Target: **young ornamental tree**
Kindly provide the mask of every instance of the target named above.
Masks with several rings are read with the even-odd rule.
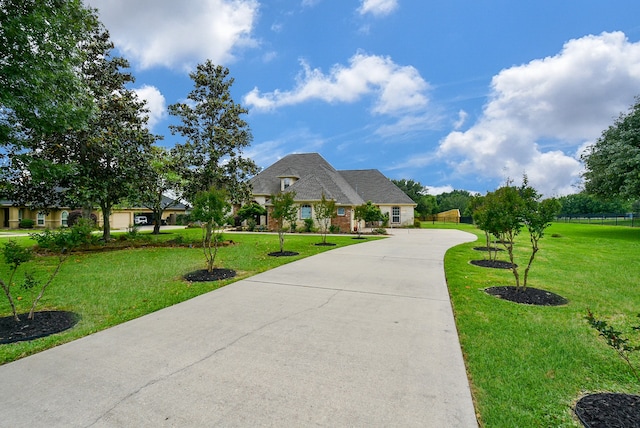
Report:
[[[544,236],[544,231],[550,226],[552,221],[555,219],[561,208],[560,202],[554,198],[540,200],[541,196],[533,187],[529,186],[525,176],[523,184],[520,190],[521,196],[524,202],[522,217],[523,222],[529,233],[531,246],[531,252],[527,266],[525,269],[523,281],[523,287],[527,286],[528,275],[532,264],[536,255],[539,250],[539,242]]]
[[[214,269],[214,265],[219,245],[222,240],[222,235],[218,230],[227,223],[227,215],[230,209],[226,192],[212,187],[209,191],[199,193],[195,196],[193,209],[191,214],[193,219],[202,223],[203,234],[202,243],[203,249],[207,264],[207,271],[211,273]]]
[[[323,192],[320,202],[313,204],[314,216],[320,227],[320,232],[322,236],[322,244],[326,244],[326,238],[332,219],[337,216],[336,205],[335,200],[327,200]]]
[[[484,198],[482,204],[475,210],[474,219],[480,229],[497,237],[507,251],[516,283],[516,289],[521,290],[526,289],[530,268],[539,249],[539,241],[544,236],[544,232],[559,211],[560,205],[558,201],[553,199],[540,200],[541,196],[534,188],[528,185],[527,177],[525,176],[521,187],[517,188],[509,183],[493,192],[488,193]],[[514,259],[514,241],[525,226],[530,236],[531,250],[522,284],[517,264]]]
[[[523,208],[523,201],[517,188],[508,184],[493,192],[489,192],[485,197],[483,202],[481,215],[475,215],[480,222],[479,227],[489,233],[495,236],[504,247],[508,253],[513,273],[516,283],[516,288],[520,290],[520,278],[517,265],[514,259],[513,247],[515,238],[520,232],[523,226],[522,212]]]
[[[357,227],[358,237],[360,237],[361,232],[360,223],[364,220],[365,224],[383,220],[383,216],[379,207],[373,205],[371,201],[367,201],[366,203],[356,207],[354,211],[354,216],[357,222]]]
[[[30,290],[35,288],[39,290],[31,305],[27,319],[32,320],[35,314],[35,309],[45,292],[59,272],[62,265],[67,259],[70,251],[88,241],[87,234],[91,235],[91,228],[81,224],[65,229],[59,229],[55,231],[47,230],[41,233],[31,234],[31,237],[37,241],[39,246],[57,256],[57,263],[45,280],[39,280],[31,272],[25,272],[24,279],[19,285],[25,290]],[[16,322],[21,322],[11,291],[11,286],[15,284],[17,272],[22,265],[33,259],[34,255],[32,248],[22,247],[13,240],[10,240],[3,245],[2,254],[6,263],[9,267],[9,276],[6,281],[0,277],[0,287],[4,292],[11,308],[13,317]]]
[[[297,218],[298,209],[294,202],[295,192],[285,192],[272,195],[270,197],[272,206],[271,217],[276,220],[280,247],[280,253],[284,253],[284,238],[286,230],[285,224],[290,228]]]

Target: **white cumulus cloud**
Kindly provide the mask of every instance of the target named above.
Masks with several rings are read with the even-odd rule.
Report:
[[[147,85],[143,85],[142,87],[134,90],[140,99],[145,100],[147,104],[146,105],[149,111],[148,116],[149,117],[148,124],[149,129],[153,130],[153,128],[167,116],[166,99],[156,87]]]
[[[442,140],[439,149],[439,155],[448,160],[458,174],[479,174],[518,180],[525,172],[533,185],[548,195],[561,195],[576,192],[575,184],[580,181],[581,166],[576,153],[585,142],[595,140],[621,112],[627,111],[640,87],[640,43],[630,43],[622,32],[587,36],[567,42],[557,55],[537,60],[501,71],[492,81],[492,93],[481,117],[466,131],[455,130]]]
[[[375,16],[382,16],[387,15],[393,12],[398,6],[398,0],[362,0],[361,5],[358,9],[358,11],[362,16],[369,13]]]
[[[430,87],[414,67],[397,65],[388,57],[358,53],[349,60],[349,66],[335,65],[327,75],[318,69],[312,69],[306,62],[302,61],[303,71],[298,75],[296,87],[291,90],[262,93],[256,87],[244,97],[245,105],[260,110],[269,110],[298,104],[313,100],[320,100],[330,103],[352,103],[360,100],[366,96],[373,95],[375,100],[371,109],[375,114],[397,115],[422,109],[428,104],[426,92]]]
[[[142,69],[160,66],[176,69],[190,69],[194,65],[210,58],[214,63],[226,63],[234,59],[234,52],[239,48],[256,45],[251,35],[258,12],[259,4],[257,0],[190,0],[186,3],[172,0],[87,0],[87,4],[98,9],[100,18],[110,32],[114,42],[124,55]]]

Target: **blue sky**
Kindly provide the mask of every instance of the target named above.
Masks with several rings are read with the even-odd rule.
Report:
[[[531,183],[549,197],[579,192],[581,170],[580,155],[622,112],[626,112],[640,91],[640,2],[632,0],[541,0],[535,2],[506,0],[202,0],[84,0],[97,9],[119,52],[131,62],[137,93],[149,102],[151,131],[165,137],[160,144],[171,148],[181,137],[170,135],[167,106],[184,99],[193,86],[187,72],[208,59],[228,67],[235,81],[231,91],[234,100],[250,110],[246,118],[255,139],[245,154],[263,168],[290,153],[318,152],[337,169],[378,169],[388,177],[413,179],[430,188],[431,195],[455,189],[483,192],[494,190],[509,178],[518,183],[526,172]]]

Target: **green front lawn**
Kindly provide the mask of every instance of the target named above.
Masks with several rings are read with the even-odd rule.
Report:
[[[285,239],[285,250],[299,252],[299,257],[270,257],[267,253],[279,251],[278,236],[273,234],[242,234],[226,233],[223,238],[232,240],[236,244],[219,249],[216,266],[236,270],[237,278],[218,282],[190,283],[182,279],[183,274],[206,267],[203,251],[198,242],[201,237],[200,229],[170,231],[149,239],[164,241],[172,240],[179,236],[186,242],[193,242],[193,248],[183,247],[152,247],[92,253],[72,254],[62,267],[60,272],[38,305],[38,310],[65,310],[77,313],[82,317],[75,327],[63,333],[31,341],[0,345],[0,365],[5,363],[90,334],[186,300],[238,280],[298,259],[339,247],[367,241],[354,240],[350,235],[328,237],[327,241],[338,245],[334,247],[313,245],[322,241],[320,235],[286,234]],[[49,257],[39,257],[20,268],[19,281],[25,269],[38,275],[53,268],[56,259]],[[14,298],[18,298],[18,313],[28,312],[35,291],[25,292],[17,286],[12,286]],[[10,307],[3,292],[0,296],[0,316],[11,315]],[[3,261],[0,265],[0,274],[6,281],[8,268]],[[16,239],[21,245],[34,245],[33,241],[26,237]],[[9,238],[2,238],[1,243]]]
[[[529,286],[554,292],[568,299],[570,304],[560,307],[539,307],[516,304],[487,295],[482,289],[492,286],[516,284],[510,271],[483,268],[470,265],[468,261],[485,257],[484,253],[473,250],[473,246],[485,246],[484,234],[471,226],[461,225],[456,227],[478,235],[478,241],[449,249],[445,259],[446,275],[476,407],[483,427],[566,427],[581,426],[574,418],[571,408],[578,398],[587,393],[608,391],[640,394],[640,384],[623,361],[585,321],[587,309],[591,309],[598,318],[605,318],[626,332],[639,321],[636,316],[640,310],[640,228],[556,223],[551,226],[540,243],[541,249],[531,269]],[[516,242],[516,261],[523,266],[528,256],[528,235],[524,232]],[[635,355],[632,362],[640,368],[640,357]],[[506,252],[501,252],[498,259],[507,260]],[[628,336],[640,339],[640,332]],[[425,228],[442,226],[425,224]]]

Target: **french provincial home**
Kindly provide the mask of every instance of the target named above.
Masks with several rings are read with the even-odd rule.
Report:
[[[389,227],[413,226],[414,220],[414,209],[417,205],[389,179],[376,169],[352,170],[337,170],[332,166],[318,153],[304,153],[287,155],[252,178],[252,200],[268,209],[267,214],[260,221],[271,230],[276,228],[275,222],[269,215],[271,207],[270,196],[282,192],[295,192],[294,200],[298,206],[298,221],[301,225],[307,219],[314,219],[313,205],[321,201],[323,193],[327,200],[336,201],[336,216],[332,221],[332,225],[338,227],[341,232],[350,232],[365,225],[358,224],[354,216],[355,208],[370,201],[381,209],[381,213],[389,215]]]

